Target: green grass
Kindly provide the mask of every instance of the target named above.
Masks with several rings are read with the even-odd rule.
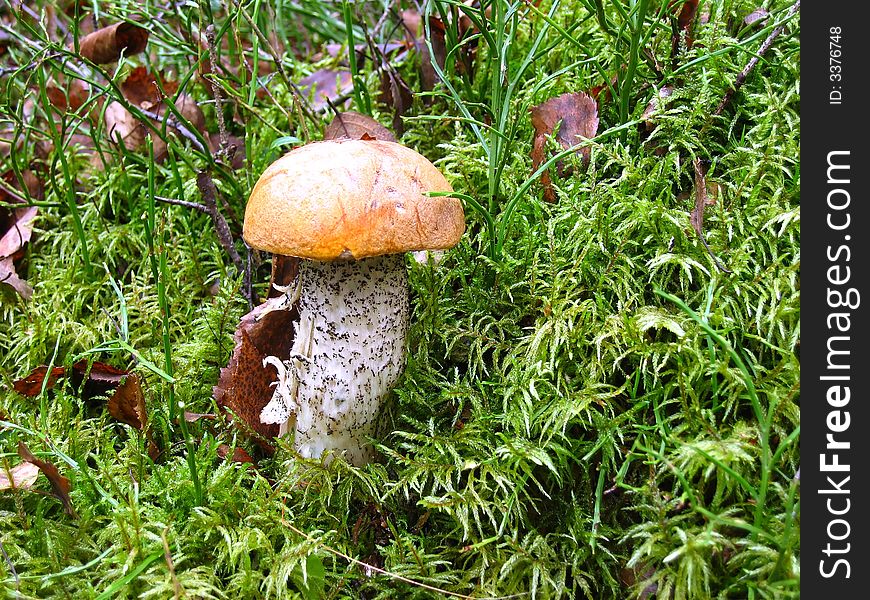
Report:
[[[427,5],[432,15],[468,14],[482,29],[472,41],[448,24],[443,84],[414,98],[401,141],[436,162],[466,203],[467,234],[439,265],[409,262],[413,318],[408,363],[376,441],[380,459],[365,468],[300,461],[287,444],[268,458],[225,419],[185,423],[182,412],[218,412],[210,392],[232,349],[232,332],[247,309],[242,280],[204,213],[155,201],[158,196],[201,202],[195,174],[208,168],[226,205],[238,216],[257,177],[284,149],[280,138],[318,139],[330,116],[309,112],[289,83],[338,60],[315,55],[323,44],[389,40],[393,26],[375,27],[388,3],[252,2],[166,6],[149,2],[98,2],[102,26],[126,17],[152,23],[147,54],[131,56],[110,71],[78,63],[38,2],[33,17],[3,8],[11,22],[0,81],[0,137],[22,139],[19,149],[0,157],[2,172],[34,170],[46,185],[34,233],[18,271],[35,289],[28,303],[0,284],[0,468],[18,464],[19,439],[71,479],[76,519],[67,516],[42,475],[32,490],[0,491],[0,589],[10,598],[420,598],[464,597],[605,598],[798,598],[800,495],[798,483],[800,304],[799,26],[794,17],[720,117],[711,115],[739,73],[791,6],[765,1],[771,19],[747,28],[741,20],[759,4],[734,0],[700,4],[709,17],[672,62],[668,2],[543,1],[538,7],[498,2],[489,20],[479,10],[448,0]],[[237,172],[181,137],[169,137],[169,157],[158,165],[147,151],[121,151],[107,139],[97,98],[120,99],[119,83],[135,64],[163,70],[201,103],[210,134],[217,134],[218,118],[209,87],[198,76],[197,36],[213,22],[224,62],[248,67],[218,75],[228,133],[244,136],[245,164]],[[529,155],[533,136],[529,108],[563,92],[584,91],[610,85],[588,169],[554,181],[558,202],[546,204]],[[143,378],[153,437],[165,452],[152,461],[143,435],[109,416],[102,398],[85,399],[69,380],[33,399],[12,392],[12,382],[41,364],[70,365],[84,356],[134,370]],[[728,272],[719,269],[690,226],[695,157],[724,191],[705,213],[705,240]],[[358,88],[352,107],[389,124],[391,109],[377,103],[378,77],[368,59],[351,65]],[[79,114],[53,109],[45,89],[85,75],[100,85]],[[674,85],[647,135],[640,117],[657,87]],[[257,469],[218,458],[218,444],[243,447],[258,458]],[[420,90],[419,57],[410,53],[395,66],[413,90]],[[270,261],[253,257],[255,289],[264,294]],[[455,67],[470,41],[477,42],[473,76]],[[223,207],[244,260],[239,225]],[[78,132],[97,146],[76,152]],[[75,31],[74,19],[58,10],[63,29]]]

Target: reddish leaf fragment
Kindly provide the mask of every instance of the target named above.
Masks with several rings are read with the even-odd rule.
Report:
[[[298,83],[304,97],[311,98],[311,108],[316,111],[327,108],[330,103],[335,103],[351,92],[353,88],[352,75],[349,70],[339,70],[321,69],[301,79]]]
[[[250,454],[243,449],[238,447],[234,448],[230,453],[230,447],[226,444],[220,444],[217,449],[217,455],[226,461],[240,463],[245,463],[253,465],[254,461]]]
[[[675,60],[679,49],[680,41],[683,40],[686,48],[691,48],[693,43],[691,32],[691,28],[698,10],[698,0],[674,0],[669,4],[669,9],[676,14],[676,19],[674,23],[672,34],[672,51],[671,55]]]
[[[75,387],[80,389],[82,399],[87,400],[97,396],[105,396],[117,388],[129,372],[98,361],[93,363],[88,369],[88,361],[83,359],[75,363],[70,374]]]
[[[273,391],[274,369],[263,367],[263,359],[268,356],[275,356],[282,360],[288,359],[293,340],[293,322],[298,315],[296,308],[280,309],[284,297],[270,298],[243,317],[234,335],[235,346],[228,366],[221,370],[218,383],[212,391],[219,406],[229,409],[235,416],[236,425],[249,433],[253,433],[255,441],[267,451],[274,450],[267,440],[276,436],[278,432],[278,425],[261,423],[260,418],[261,409],[270,401]]]
[[[64,367],[54,367],[49,373],[48,366],[40,366],[35,369],[27,376],[14,382],[13,387],[16,392],[28,397],[37,397],[41,392],[45,379],[48,378],[46,389],[51,389],[55,384],[57,380],[65,375],[65,371]]]
[[[385,104],[393,110],[393,118],[392,123],[394,131],[401,135],[403,131],[402,115],[404,115],[411,106],[413,95],[411,89],[398,72],[388,63],[384,62],[381,69],[380,81],[381,85],[379,97],[379,101]]]
[[[97,64],[103,64],[115,62],[121,57],[122,53],[126,56],[140,53],[145,49],[150,33],[139,24],[127,22],[122,22],[95,31],[80,40],[79,52],[81,56]]]
[[[22,441],[18,442],[18,454],[25,461],[34,465],[39,468],[48,479],[51,485],[53,495],[61,501],[67,514],[76,519],[76,514],[73,508],[70,497],[71,485],[70,480],[61,474],[55,465],[48,461],[38,459]]]
[[[107,406],[109,413],[120,422],[127,424],[140,431],[144,431],[147,425],[147,414],[140,379],[137,374],[129,374],[117,388],[109,400]]]
[[[0,240],[0,258],[10,257],[16,254],[31,238],[33,221],[37,214],[38,210],[35,206],[17,208],[13,213],[12,218],[12,222],[8,230],[4,232]]]
[[[35,482],[39,473],[39,468],[35,465],[29,462],[23,462],[8,470],[4,468],[0,468],[0,491],[12,489],[29,489]]]
[[[196,422],[202,419],[209,420],[215,420],[218,416],[214,414],[202,413],[195,413],[188,411],[184,411],[184,417],[185,421],[192,423]]]
[[[54,85],[48,85],[46,88],[46,93],[52,105],[60,111],[65,111],[76,112],[88,99],[90,95],[90,86],[85,82],[79,79],[70,79],[66,90],[62,89]]]
[[[133,104],[145,108],[151,107],[163,101],[164,97],[173,95],[177,91],[178,85],[175,81],[164,81],[160,74],[149,72],[143,65],[133,69],[128,75],[120,87],[124,98]]]
[[[347,111],[337,114],[327,127],[324,136],[324,140],[332,140],[345,138],[354,139],[362,139],[367,135],[374,139],[397,142],[396,137],[385,127],[372,118],[353,111]]]
[[[532,170],[537,170],[545,161],[545,147],[547,137],[555,133],[555,137],[566,150],[586,139],[591,139],[596,135],[599,122],[597,104],[591,96],[581,92],[564,94],[550,99],[539,105],[531,108],[531,118],[535,133],[531,155],[533,162]],[[548,169],[540,176],[544,189],[545,199],[550,202],[556,201]],[[585,165],[590,159],[591,149],[587,146],[577,150]],[[557,171],[560,176],[567,175],[560,161],[557,165]]]
[[[446,27],[438,17],[430,16],[428,20],[430,35],[429,41],[432,49],[431,54],[429,48],[422,40],[417,42],[421,58],[421,86],[424,91],[429,91],[433,89],[440,79],[432,63],[434,57],[435,64],[443,71],[446,61],[447,52],[446,41]]]

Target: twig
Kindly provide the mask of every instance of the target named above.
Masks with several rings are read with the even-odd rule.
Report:
[[[725,273],[731,273],[731,271],[724,266],[710,248],[703,233],[704,209],[709,200],[707,192],[706,174],[702,165],[699,159],[695,158],[693,162],[695,173],[695,207],[691,214],[691,223],[701,242],[711,257],[718,268]]]
[[[182,588],[178,579],[177,578],[169,544],[166,536],[167,526],[161,533],[161,538],[163,543],[165,560],[173,583],[175,600],[180,600],[182,593]]]
[[[205,148],[192,132],[173,117],[170,116],[166,118],[166,125],[175,129],[183,137],[188,140],[199,150],[204,153],[207,152]],[[165,117],[156,113],[140,108],[139,109],[143,115],[154,121],[162,123]],[[153,128],[155,131],[159,132],[159,129]],[[163,142],[168,142],[164,138]]]
[[[217,190],[209,172],[204,170],[197,173],[197,186],[202,196],[207,213],[211,218],[219,241],[240,273],[244,271],[244,265],[242,260],[233,243],[233,238],[227,222],[217,208]]]
[[[0,541],[0,549],[7,565],[14,578],[16,590],[20,592],[20,583],[19,576],[17,572],[13,563],[5,550],[1,539]]]
[[[222,156],[226,155],[228,140],[227,132],[222,107],[222,92],[220,86],[215,78],[217,67],[217,59],[215,29],[214,24],[209,24],[205,31],[205,35],[207,42],[209,56],[211,75],[209,79],[212,89],[215,105],[216,115],[218,123],[220,145],[218,154]]]
[[[747,78],[763,56],[769,49],[778,36],[782,33],[789,18],[795,14],[800,8],[800,0],[797,0],[793,6],[788,11],[785,21],[780,25],[774,29],[763,43],[757,52],[738,75],[733,85],[724,96],[717,108],[713,112],[714,117],[720,115],[724,109],[730,102],[735,94],[742,86],[745,82]]]
[[[209,208],[203,204],[195,202],[188,201],[172,198],[168,198],[159,196],[155,196],[155,200],[161,202],[173,205],[181,206],[197,210],[206,214],[211,215],[211,212]]]

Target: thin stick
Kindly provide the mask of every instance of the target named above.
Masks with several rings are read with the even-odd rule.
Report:
[[[202,196],[207,212],[211,218],[219,241],[229,256],[239,272],[244,272],[244,265],[242,260],[233,243],[233,238],[227,222],[217,208],[217,190],[209,172],[204,170],[199,172],[197,176],[197,186]]]
[[[216,115],[218,123],[220,146],[218,154],[222,156],[226,154],[228,142],[228,137],[222,107],[222,92],[220,86],[215,78],[217,70],[217,58],[215,29],[214,24],[209,24],[205,31],[208,49],[211,72],[209,80],[211,84],[215,105]]]
[[[784,23],[774,29],[763,43],[757,52],[738,75],[731,89],[729,89],[718,106],[713,113],[714,116],[718,116],[730,102],[735,94],[742,86],[752,71],[761,59],[784,29],[786,23]],[[800,7],[800,0],[797,0],[788,12],[786,21],[798,11]]]

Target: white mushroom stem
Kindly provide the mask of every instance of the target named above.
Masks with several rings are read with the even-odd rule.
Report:
[[[372,453],[367,439],[373,432],[376,417],[381,404],[398,379],[404,367],[404,356],[409,317],[407,274],[402,255],[388,255],[366,259],[325,262],[301,260],[298,275],[299,319],[295,324],[295,339],[289,360],[282,361],[268,356],[263,365],[276,367],[278,375],[272,400],[262,409],[260,418],[263,423],[281,423],[280,436],[295,428],[294,448],[304,457],[320,457],[324,452],[343,453],[352,464],[361,465],[369,461]]]

